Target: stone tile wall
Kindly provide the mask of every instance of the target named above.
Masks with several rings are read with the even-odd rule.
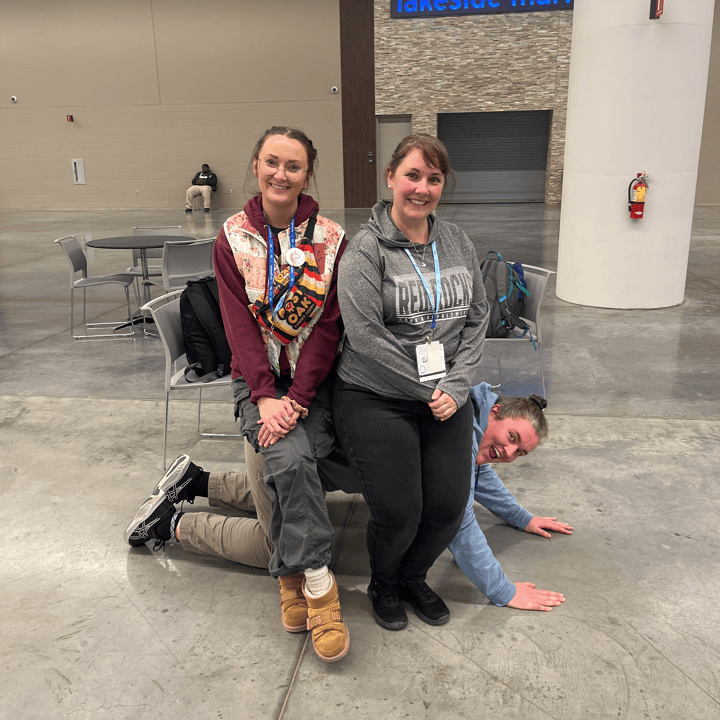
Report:
[[[561,197],[569,67],[572,27],[572,11],[501,14],[433,18],[391,19],[389,0],[375,0],[375,59],[376,115],[412,115],[413,131],[437,133],[437,113],[451,113],[514,110],[552,110],[547,170],[545,202],[559,204]]]

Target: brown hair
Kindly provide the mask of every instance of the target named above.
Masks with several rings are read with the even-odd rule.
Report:
[[[284,126],[273,126],[265,131],[256,144],[253,151],[248,170],[247,178],[253,177],[253,170],[255,161],[259,159],[259,154],[267,138],[274,135],[281,135],[297,141],[301,143],[306,151],[308,162],[308,177],[314,177],[317,166],[317,151],[314,147],[312,142],[303,131],[297,128],[292,128]],[[258,189],[254,194],[260,194]]]
[[[386,168],[385,177],[390,173],[394,174],[402,161],[409,153],[416,149],[420,151],[426,164],[431,167],[439,169],[445,177],[445,184],[443,188],[443,195],[447,189],[447,181],[449,177],[451,181],[450,194],[455,190],[455,176],[450,166],[448,151],[442,141],[432,135],[419,133],[404,137],[395,149]]]
[[[508,418],[521,418],[527,420],[535,430],[539,443],[543,442],[548,436],[549,428],[547,420],[543,412],[547,405],[547,401],[539,395],[532,395],[528,397],[507,397],[499,396],[495,404],[501,406],[496,415],[496,420],[502,420]]]

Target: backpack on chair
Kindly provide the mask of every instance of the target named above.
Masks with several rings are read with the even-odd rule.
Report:
[[[524,281],[520,276],[516,265],[522,273],[522,267],[519,263],[514,266],[503,260],[500,254],[495,251],[489,251],[481,264],[481,269],[489,310],[489,321],[485,337],[494,337],[499,338],[508,337],[516,327],[524,331],[518,337],[524,336],[529,329],[529,325],[520,316],[523,309],[525,297],[529,294]]]
[[[220,307],[217,280],[213,275],[202,279],[188,282],[180,297],[181,324],[188,366],[185,371],[185,377],[188,382],[209,382],[230,373],[231,352],[224,329]]]

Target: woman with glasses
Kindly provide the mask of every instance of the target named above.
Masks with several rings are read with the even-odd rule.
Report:
[[[452,174],[445,146],[433,136],[415,135],[401,140],[385,172],[394,199],[375,204],[370,220],[351,241],[340,268],[338,293],[346,334],[333,397],[333,415],[340,439],[371,513],[366,535],[372,576],[368,592],[376,621],[385,629],[400,630],[409,622],[402,601],[410,603],[420,619],[435,626],[449,621],[449,609],[425,581],[428,570],[458,532],[468,497],[466,474],[472,446],[473,412],[467,395],[480,360],[488,317],[484,287],[475,250],[465,233],[455,225],[436,218],[433,213]]]
[[[333,532],[314,458],[331,450],[329,374],[336,356],[340,335],[336,284],[338,263],[345,247],[344,232],[335,222],[318,215],[318,203],[305,192],[314,173],[317,151],[302,130],[272,126],[258,141],[252,155],[251,168],[260,190],[239,213],[226,221],[215,244],[214,259],[224,323],[232,354],[232,370],[235,411],[243,435],[264,457],[265,482],[273,506],[268,536],[274,547],[269,568],[272,576],[279,578],[283,627],[290,632],[312,631],[313,648],[321,659],[330,663],[343,658],[349,647],[349,633],[341,619],[337,583],[328,568]]]

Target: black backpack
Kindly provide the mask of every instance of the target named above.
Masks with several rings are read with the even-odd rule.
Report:
[[[508,337],[516,326],[524,331],[519,337],[526,334],[530,326],[520,317],[524,304],[524,298],[528,295],[528,291],[521,280],[516,269],[502,258],[498,252],[491,250],[481,264],[481,269],[489,310],[489,321],[485,337]]]
[[[221,314],[217,281],[215,277],[210,276],[199,280],[188,282],[180,297],[181,324],[188,366],[184,372],[187,382],[208,382],[230,373],[231,352],[225,333]]]

